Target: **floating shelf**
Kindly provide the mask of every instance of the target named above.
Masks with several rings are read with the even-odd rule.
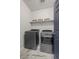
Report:
[[[50,20],[46,21],[34,21],[30,22],[31,24],[36,23],[45,23],[54,22],[54,20]]]

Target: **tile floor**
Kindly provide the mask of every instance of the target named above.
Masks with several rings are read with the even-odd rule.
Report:
[[[54,59],[54,55],[52,54],[44,53],[37,50],[32,50],[23,48],[22,50],[21,48],[20,55],[20,59]]]

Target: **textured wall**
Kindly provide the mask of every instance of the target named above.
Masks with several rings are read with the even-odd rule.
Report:
[[[21,5],[20,9],[21,7],[20,12],[21,12],[20,17],[21,17],[20,20],[20,45],[21,49],[23,46],[24,34],[25,31],[30,30],[31,26],[29,22],[31,21],[31,12],[27,5],[25,4],[23,0],[21,0]]]

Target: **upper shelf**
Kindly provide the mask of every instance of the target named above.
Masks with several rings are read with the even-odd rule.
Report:
[[[30,22],[31,24],[34,23],[43,23],[50,22],[54,22],[54,20],[49,20],[47,21],[34,21]]]

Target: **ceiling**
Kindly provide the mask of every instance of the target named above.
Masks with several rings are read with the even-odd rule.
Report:
[[[37,10],[46,8],[53,7],[53,4],[54,0],[24,0],[24,1],[32,11],[36,11]],[[42,2],[41,3],[41,1],[42,1]]]

